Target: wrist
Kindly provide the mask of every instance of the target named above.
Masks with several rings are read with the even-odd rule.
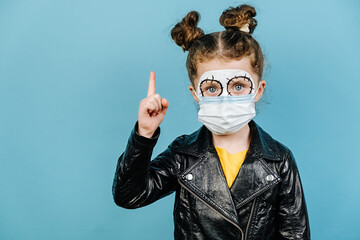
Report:
[[[156,131],[149,131],[144,129],[139,126],[138,125],[136,131],[140,136],[148,138],[152,138],[155,132]]]
[[[160,133],[160,127],[158,127],[152,137],[150,138],[143,136],[138,133],[138,123],[137,121],[132,131],[130,139],[131,139],[131,142],[135,144],[142,149],[146,149],[153,148],[155,145],[159,137]]]

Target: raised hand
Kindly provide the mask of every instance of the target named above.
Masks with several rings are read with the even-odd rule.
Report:
[[[148,88],[147,97],[143,99],[140,103],[138,115],[138,133],[144,137],[151,138],[154,133],[164,118],[169,105],[169,102],[165,98],[161,98],[159,94],[156,94],[156,87],[155,72],[151,71],[149,80],[149,84]]]

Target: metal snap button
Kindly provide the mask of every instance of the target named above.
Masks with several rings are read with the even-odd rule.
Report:
[[[272,181],[276,178],[272,175],[268,175],[267,177],[266,175],[266,180],[268,181]]]
[[[189,174],[186,175],[186,179],[190,181],[193,179],[193,175],[189,173]]]

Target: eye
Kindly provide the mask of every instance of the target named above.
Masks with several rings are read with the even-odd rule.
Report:
[[[245,76],[236,76],[234,77],[227,80],[229,80],[227,84],[227,90],[229,94],[229,95],[233,96],[246,95],[250,93],[253,87],[253,84],[251,80]]]
[[[202,96],[207,97],[213,97],[220,96],[223,90],[223,88],[220,82],[219,81],[214,79],[214,77],[211,78],[213,79],[206,78],[208,79],[205,79],[201,82],[199,87],[201,92]]]
[[[218,90],[214,87],[209,87],[207,90],[208,92],[213,94],[214,93]]]
[[[243,88],[243,86],[241,85],[236,85],[232,88],[236,91],[241,91]]]

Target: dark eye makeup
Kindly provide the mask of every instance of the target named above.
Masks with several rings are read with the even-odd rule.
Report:
[[[249,77],[245,75],[243,76],[235,76],[231,78],[227,78],[228,82],[227,83],[227,91],[229,95],[232,95],[230,91],[229,86],[232,82],[238,79],[242,79],[250,83],[250,88],[248,94],[250,94],[254,88],[253,85],[253,83]],[[237,84],[243,87],[241,88],[247,87],[243,85],[245,84],[243,84],[239,83],[241,84]]]
[[[220,81],[216,80],[212,74],[212,78],[207,78],[202,80],[199,87],[200,89],[201,95],[204,96],[204,90],[210,90],[208,89],[213,88],[217,89],[219,86],[220,90],[220,93],[216,96],[220,96],[221,95],[223,91],[223,87]],[[208,84],[210,85],[206,87],[202,86]],[[214,85],[212,86],[209,84],[211,84],[214,83]],[[217,86],[214,86],[215,85]]]
[[[248,95],[249,94],[254,90],[254,88],[253,83],[250,78],[246,74],[244,75],[235,75],[234,77],[230,78],[225,78],[228,80],[227,85],[227,91],[229,95],[232,95],[230,87],[234,88],[233,90],[240,92],[243,88],[245,88],[249,89]],[[208,93],[212,94],[216,93],[217,88],[218,89],[220,93],[215,96],[220,96],[222,93],[224,88],[219,80],[216,80],[212,74],[211,78],[208,77],[202,80],[199,86],[200,91],[202,96],[204,96],[204,92],[208,90]],[[240,78],[241,79],[240,81],[244,81],[247,83],[239,83],[233,81],[239,80]],[[239,89],[235,89],[239,87],[241,86],[241,88]],[[233,86],[229,85],[233,84]]]

